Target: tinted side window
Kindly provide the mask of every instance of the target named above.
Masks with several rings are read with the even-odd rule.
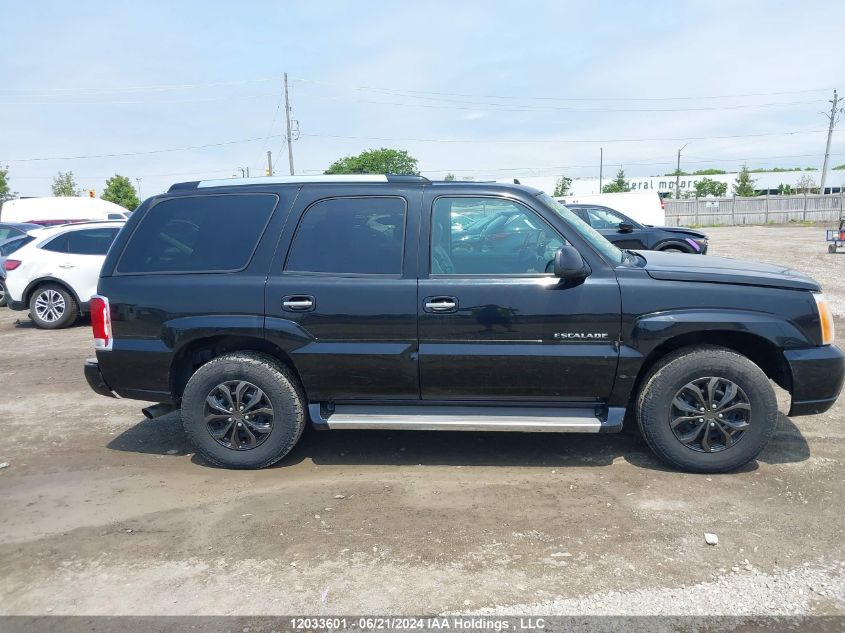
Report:
[[[248,263],[278,201],[278,196],[271,194],[220,194],[192,196],[165,200],[149,209],[127,244],[116,269],[119,273],[234,271],[244,268]]]
[[[34,237],[25,235],[20,237],[10,240],[2,245],[0,248],[0,256],[7,256],[18,250],[25,245],[34,240]]]
[[[437,275],[477,275],[544,274],[550,266],[556,252],[565,242],[540,216],[521,204],[512,201],[481,198],[440,198],[435,201],[432,217],[431,238],[431,273]],[[478,219],[467,227],[457,225],[451,220],[458,210],[463,215],[472,214]]]
[[[72,231],[67,234],[67,252],[74,254],[89,255],[105,255],[118,233],[119,229],[115,228],[102,228],[86,230]]]
[[[66,233],[58,236],[40,247],[44,250],[66,253],[68,252],[68,239],[69,235]]]
[[[405,227],[406,207],[404,199],[383,197],[337,198],[318,201],[307,209],[299,225],[288,255],[285,270],[291,271],[349,274],[401,274]]]
[[[619,223],[626,221],[623,217],[614,210],[604,207],[587,207],[586,211],[589,223],[594,229],[616,229]]]
[[[0,241],[13,237],[17,235],[21,234],[21,231],[10,227],[0,227]]]

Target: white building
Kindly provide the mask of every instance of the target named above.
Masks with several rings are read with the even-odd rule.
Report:
[[[810,186],[818,187],[820,183],[820,170],[809,171],[763,172],[751,174],[757,194],[777,194],[779,185],[790,185],[794,191],[808,178],[813,182]],[[632,191],[643,191],[652,190],[661,194],[674,193],[676,182],[676,176],[626,177]],[[705,178],[728,184],[727,195],[731,195],[732,186],[737,178],[738,172],[724,174],[680,176],[678,184],[681,195],[688,191],[694,191],[695,183]],[[600,193],[599,179],[595,177],[573,178],[570,195],[587,195]],[[537,188],[552,194],[558,177],[552,176],[518,178],[521,183]],[[829,170],[824,193],[840,193],[845,185],[845,170]],[[602,180],[601,185],[607,185],[613,178],[615,172]]]

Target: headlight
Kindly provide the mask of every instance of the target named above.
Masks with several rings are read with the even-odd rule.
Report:
[[[812,293],[815,300],[820,321],[822,345],[828,345],[833,344],[835,336],[835,331],[833,317],[830,307],[826,299],[822,293]]]

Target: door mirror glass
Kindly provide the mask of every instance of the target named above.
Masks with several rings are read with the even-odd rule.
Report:
[[[635,227],[631,223],[623,221],[618,224],[618,230],[623,233],[629,233],[633,231]]]
[[[577,249],[566,244],[557,250],[554,257],[554,267],[553,271],[556,277],[563,279],[581,279],[587,276],[590,271]]]

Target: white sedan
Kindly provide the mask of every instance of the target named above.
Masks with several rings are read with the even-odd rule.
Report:
[[[101,268],[109,248],[125,222],[121,220],[70,224],[35,230],[29,233],[34,239],[4,261],[8,306],[14,310],[30,310],[30,317],[38,327],[50,330],[71,326],[81,314],[87,314],[90,297],[95,294]]]

